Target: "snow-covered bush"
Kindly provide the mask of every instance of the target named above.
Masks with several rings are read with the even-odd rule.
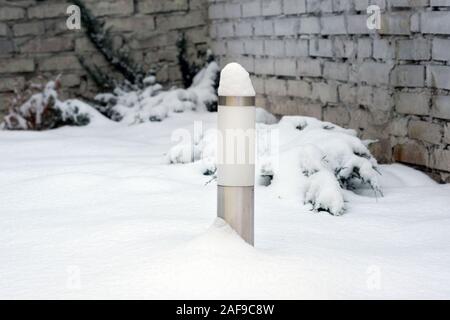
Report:
[[[162,121],[172,112],[178,113],[188,110],[209,110],[211,105],[217,103],[216,82],[219,68],[216,62],[211,62],[194,77],[192,85],[186,89],[173,88],[167,91],[163,90],[162,86],[157,83],[154,76],[150,76],[144,79],[144,89],[133,86],[116,88],[113,93],[100,94],[95,98],[102,106],[94,106],[108,118],[128,124],[132,124],[150,121]],[[61,82],[57,79],[48,83],[44,86],[30,83],[30,90],[17,93],[9,108],[9,113],[5,116],[4,121],[0,124],[0,128],[11,130],[40,130],[51,129],[66,125],[87,125],[92,117],[99,117],[98,113],[94,108],[79,100],[70,100],[62,101],[58,99],[58,92]]]
[[[95,113],[95,110],[78,100],[68,100],[63,102],[58,99],[58,91],[60,88],[60,82],[58,77],[55,81],[51,81],[44,85],[31,83],[27,84],[27,89],[22,92],[17,92],[10,104],[8,112],[3,121],[0,125],[0,129],[11,130],[43,130],[56,128],[65,125],[83,126],[89,123],[91,114]]]
[[[344,211],[344,195],[341,189],[355,190],[368,185],[373,191],[375,195],[381,195],[381,190],[378,181],[377,161],[371,154],[367,147],[368,141],[361,141],[354,130],[345,129],[328,122],[324,122],[309,117],[289,116],[282,118],[277,126],[279,131],[280,141],[280,162],[278,171],[286,171],[282,174],[289,175],[289,170],[300,170],[302,175],[300,188],[303,194],[303,202],[311,204],[314,211],[326,211],[334,215],[341,215]],[[291,168],[284,167],[283,162],[291,163],[297,167]],[[277,171],[274,171],[274,178],[277,178]],[[283,150],[290,150],[284,153]]]
[[[367,186],[371,188],[375,195],[381,195],[381,190],[377,180],[377,162],[370,152],[367,147],[368,142],[359,140],[354,130],[345,129],[328,122],[323,122],[313,118],[297,116],[284,116],[279,123],[273,123],[275,118],[262,109],[257,110],[257,117],[267,123],[257,123],[256,170],[260,183],[271,186],[280,197],[289,197],[302,198],[305,204],[310,204],[315,211],[326,211],[334,215],[339,215],[343,213],[345,208],[344,194],[343,189],[354,190]],[[194,138],[191,144],[187,143],[175,145],[168,153],[169,163],[185,163],[198,161],[203,174],[212,174],[216,172],[215,162],[217,138],[213,131]],[[276,138],[274,142],[274,133]]]
[[[149,121],[161,121],[168,116],[169,112],[174,112],[178,113],[187,110],[207,110],[209,105],[217,102],[217,97],[215,87],[219,68],[216,62],[212,61],[194,77],[191,87],[186,89],[174,88],[165,92],[161,85],[157,83],[154,76],[150,76],[144,79],[144,83],[145,87],[143,89],[125,90],[122,88],[116,88],[113,93],[102,94],[96,95],[96,100],[101,104],[100,111],[113,120],[131,124]]]

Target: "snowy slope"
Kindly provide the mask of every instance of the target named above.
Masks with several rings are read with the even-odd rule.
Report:
[[[0,131],[0,298],[313,298],[450,298],[450,185],[438,185],[421,173],[400,165],[381,166],[381,183],[385,197],[377,198],[346,192],[348,210],[345,215],[337,217],[322,213],[312,213],[300,203],[275,196],[269,187],[257,186],[256,191],[256,248],[249,247],[215,216],[216,187],[214,183],[205,184],[210,178],[199,174],[196,164],[168,165],[166,153],[174,143],[169,139],[173,130],[181,127],[192,128],[193,121],[204,121],[205,126],[215,126],[216,114],[187,112],[174,115],[159,123],[148,123],[132,126],[107,122],[81,128],[64,128],[43,132],[22,132]]]

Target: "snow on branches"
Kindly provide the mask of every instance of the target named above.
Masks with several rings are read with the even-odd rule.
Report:
[[[378,180],[377,162],[368,149],[365,141],[361,141],[354,130],[345,129],[328,122],[323,122],[311,117],[290,116],[283,117],[278,125],[280,137],[280,160],[279,170],[281,176],[289,175],[289,170],[300,170],[302,177],[298,180],[303,183],[299,186],[303,195],[303,203],[311,205],[314,211],[326,211],[334,215],[341,215],[345,210],[343,189],[356,190],[369,185],[375,195],[382,195]],[[293,163],[296,167],[289,169],[282,165],[283,161]],[[275,179],[277,171],[273,173]]]
[[[284,116],[279,123],[274,124],[268,113],[261,109],[257,108],[257,118],[262,119],[257,125],[256,167],[258,178],[261,184],[269,185],[280,198],[302,199],[303,203],[309,206],[315,211],[326,211],[333,215],[340,215],[345,211],[344,190],[355,190],[366,187],[371,188],[375,195],[382,195],[378,180],[377,162],[368,149],[365,141],[361,141],[354,130],[345,129],[328,122],[323,122],[313,118],[297,116]],[[178,163],[199,162],[203,174],[214,174],[216,170],[215,162],[217,139],[212,131],[195,135],[192,144],[178,144],[168,152],[169,163]]]
[[[113,93],[101,94],[97,95],[95,99],[103,105],[99,110],[111,119],[129,124],[140,123],[150,121],[161,121],[167,117],[170,112],[178,113],[187,110],[209,110],[209,105],[217,102],[217,97],[215,89],[216,79],[219,68],[216,62],[212,61],[205,67],[194,77],[192,85],[186,89],[175,88],[167,91],[164,91],[161,85],[157,83],[154,76],[150,76],[144,79],[144,83],[145,87],[143,89],[125,90],[122,88],[116,88]]]
[[[9,106],[9,110],[2,123],[0,123],[0,129],[11,130],[44,130],[56,128],[65,125],[75,125],[77,126],[89,124],[92,115],[98,114],[94,109],[78,100],[67,100],[63,102],[58,99],[58,91],[60,88],[60,82],[59,77],[54,81],[49,81],[46,85],[32,83],[28,83],[25,91],[21,92],[17,91]]]

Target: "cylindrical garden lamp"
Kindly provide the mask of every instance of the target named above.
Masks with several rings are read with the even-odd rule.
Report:
[[[218,111],[218,138],[217,171],[218,193],[218,217],[223,219],[249,244],[254,245],[254,191],[255,169],[255,92],[248,73],[239,63],[229,63],[222,69],[220,77]]]

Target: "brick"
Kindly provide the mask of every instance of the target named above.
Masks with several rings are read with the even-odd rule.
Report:
[[[356,130],[360,129],[367,128],[370,126],[371,121],[371,117],[370,113],[366,110],[358,107],[357,109],[350,109],[350,114],[351,118],[350,119],[349,128],[352,128]]]
[[[39,62],[39,70],[42,71],[52,71],[73,70],[81,70],[82,68],[78,60],[75,56],[55,56],[53,57],[47,58]]]
[[[250,54],[258,55],[262,55],[264,51],[264,44],[263,40],[251,39],[244,42],[245,53]]]
[[[386,4],[385,0],[356,0],[355,3],[355,10],[358,11],[362,11],[366,12],[367,7],[370,5],[375,5],[379,6],[381,10],[382,10],[386,8]]]
[[[271,20],[258,20],[254,22],[253,26],[254,30],[254,34],[257,36],[262,36],[273,35],[274,33],[274,28],[273,21]]]
[[[204,9],[205,7],[205,1],[203,0],[190,0],[189,3],[189,9],[192,10]],[[208,1],[211,2],[213,1]]]
[[[33,59],[21,58],[16,58],[12,59],[0,59],[0,73],[12,73],[29,72],[33,72],[35,69],[34,61]]]
[[[358,77],[359,81],[364,82],[370,85],[378,85],[389,84],[389,74],[391,69],[391,65],[385,63],[369,62],[363,62],[360,66],[358,72]]]
[[[241,21],[235,24],[235,29],[236,35],[241,37],[246,36],[251,36],[253,33],[253,26],[251,22],[245,21]]]
[[[343,126],[347,125],[350,121],[350,115],[348,111],[345,107],[341,106],[337,106],[331,105],[329,106],[323,110],[323,115],[324,121],[326,121]]]
[[[450,6],[450,1],[448,0],[431,0],[431,1],[430,5],[433,6]]]
[[[298,115],[314,117],[320,120],[322,111],[322,107],[320,103],[313,103],[305,101],[300,98],[296,98],[292,99],[284,96],[275,96],[273,97],[269,96],[269,101],[270,111],[275,114],[284,115]]]
[[[425,83],[425,67],[421,65],[399,65],[394,68],[392,73],[392,77],[391,82],[394,86],[407,87],[423,87]]]
[[[315,100],[319,100],[324,103],[331,102],[333,103],[338,101],[337,85],[335,84],[331,84],[320,82],[313,82],[312,85],[311,99]]]
[[[232,19],[241,17],[241,7],[240,3],[225,3],[224,8],[224,16],[222,17]]]
[[[410,28],[411,32],[418,33],[420,32],[420,14],[416,12],[417,13],[413,13],[410,18]]]
[[[284,41],[280,39],[276,39],[278,40],[265,40],[264,43],[264,51],[265,55],[273,56],[278,57],[282,57],[285,55],[284,52]]]
[[[334,0],[333,3],[333,11],[336,12],[344,12],[349,11],[351,10],[353,5],[352,2],[353,1],[345,0]]]
[[[325,61],[324,64],[324,78],[336,80],[347,81],[349,76],[348,65],[345,63],[333,62]]]
[[[96,52],[97,50],[96,48],[88,38],[82,37],[84,38],[79,38],[75,40],[75,51],[78,52]]]
[[[424,121],[413,120],[409,122],[408,131],[408,136],[413,139],[419,140],[435,144],[440,144],[442,136],[441,131],[441,126],[437,124]]]
[[[432,115],[435,117],[443,119],[450,120],[450,96],[437,96],[435,99],[434,104],[432,110]]]
[[[299,22],[300,23],[298,18],[286,18],[284,19],[278,19],[274,25],[274,34],[277,35],[296,35],[298,31],[299,26]]]
[[[158,0],[138,0],[137,5],[138,11],[144,13],[159,13],[163,12],[182,11],[188,10],[188,0],[166,0],[162,1]],[[131,3],[134,1],[130,1]]]
[[[276,75],[285,76],[295,76],[297,75],[296,66],[296,60],[293,58],[283,58],[279,59],[275,59],[275,73]]]
[[[300,21],[299,33],[302,34],[316,34],[320,33],[320,22],[319,18],[315,17],[302,17],[298,20]]]
[[[450,1],[448,0],[430,0],[430,6],[450,6]]]
[[[287,83],[287,94],[290,96],[298,97],[309,98],[311,94],[311,86],[308,82],[300,80],[288,80]]]
[[[315,13],[326,12],[332,12],[332,1],[330,0],[323,0],[319,1],[315,0],[306,0],[307,6],[307,12]]]
[[[133,14],[134,10],[134,0],[116,0],[112,2],[102,0],[104,1],[98,1],[91,3],[87,4],[88,7],[96,17],[102,16],[121,15],[129,15]],[[151,3],[153,8],[157,8],[160,6],[164,6],[173,2],[181,3],[184,1],[172,1],[151,1],[146,3]]]
[[[371,106],[368,107],[373,111],[371,112],[380,112],[384,113],[392,110],[393,104],[393,98],[390,90],[385,88],[374,88],[373,95],[373,102]],[[384,114],[383,117],[387,116],[388,117],[384,120],[389,120],[390,116],[390,114]]]
[[[286,86],[286,80],[284,80],[273,78],[269,78],[264,80],[264,93],[268,95],[273,95],[278,96],[276,95],[282,96],[286,96],[287,91]]]
[[[432,87],[450,90],[450,66],[430,65],[432,66],[427,66],[427,86]]]
[[[44,3],[33,7],[28,8],[28,17],[32,19],[35,18],[40,19],[44,18],[48,18],[61,17],[66,15],[66,11],[68,6],[67,3]]]
[[[423,145],[418,143],[414,141],[407,141],[407,142],[400,144],[395,145],[393,155],[395,161],[412,164],[427,166],[429,163],[428,151]]]
[[[265,16],[269,16],[278,15],[282,14],[282,2],[278,0],[263,0],[262,3],[262,15]]]
[[[435,169],[442,170],[450,172],[450,150],[438,149],[434,149],[436,150],[433,150],[431,167]]]
[[[261,1],[257,0],[256,1],[246,2],[242,3],[242,13],[243,17],[253,17],[260,16],[262,13],[261,5]]]
[[[285,48],[286,56],[297,57],[307,57],[309,54],[308,40],[296,39],[286,39],[285,42]]]
[[[443,34],[450,34],[450,11],[446,11],[444,12],[425,12],[421,13],[420,20],[421,29],[422,33]]]
[[[155,22],[153,18],[148,16],[146,17],[138,17],[134,16],[127,18],[111,18],[106,20],[105,27],[107,28],[111,28],[112,31],[125,32],[130,32],[134,31],[135,32],[146,33],[151,30],[155,29]]]
[[[15,51],[15,47],[13,42],[9,39],[0,39],[0,55],[3,55],[14,52]]]
[[[75,87],[81,84],[81,80],[79,75],[75,74],[62,74],[60,80],[61,78],[61,83],[62,87]]]
[[[174,30],[188,28],[192,28],[192,27],[205,25],[205,21],[206,19],[204,10],[198,10],[196,11],[190,11],[184,14],[162,15],[156,15],[156,25],[159,30]],[[220,32],[220,30],[217,31]]]
[[[208,33],[210,38],[212,39],[216,39],[218,37],[217,30],[217,26],[218,25],[210,23],[212,24],[209,25],[209,31]],[[233,33],[233,28],[232,31]]]
[[[348,84],[342,84],[338,86],[338,91],[339,101],[340,101],[347,104],[353,104],[356,102],[357,92],[357,88]]]
[[[320,77],[322,75],[321,66],[320,60],[316,59],[299,59],[297,62],[297,68],[299,75],[304,76],[316,77]]]
[[[394,136],[403,137],[407,136],[408,132],[408,119],[404,117],[398,117],[391,119],[388,129],[390,134]]]
[[[210,4],[208,8],[208,18],[212,20],[216,19],[220,19],[224,17],[224,4],[222,3],[212,3],[214,4]]]
[[[36,22],[18,23],[14,24],[13,27],[13,32],[15,36],[37,35],[40,35],[45,33],[45,25],[43,21],[34,21]]]
[[[268,103],[267,99],[263,94],[259,94],[257,93],[255,97],[255,105],[264,109],[268,109]]]
[[[382,59],[384,60],[391,59],[395,58],[395,48],[394,44],[390,41],[385,39],[375,39],[373,42],[373,57],[376,59]]]
[[[429,0],[390,0],[390,2],[391,6],[396,7],[402,7],[406,8],[415,7],[419,7],[428,6],[429,2]]]
[[[347,18],[347,30],[348,34],[367,34],[375,32],[370,30],[369,30],[366,23],[367,21],[367,17],[364,13],[364,15],[348,15]]]
[[[444,131],[444,142],[448,144],[450,144],[450,122],[448,122],[445,124]]]
[[[65,37],[56,37],[54,38],[35,38],[21,46],[20,51],[24,53],[34,53],[55,52],[59,52],[73,50],[74,48],[74,44],[72,40]]]
[[[340,38],[335,38],[333,42],[334,52],[335,56],[341,58],[354,58],[356,57],[357,47],[356,43],[353,40]]]
[[[306,11],[306,1],[304,0],[283,0],[283,10],[284,14],[296,14],[305,13]]]
[[[357,44],[357,55],[358,59],[362,59],[367,58],[372,56],[372,40],[368,38],[359,38]]]
[[[332,40],[328,39],[312,39],[314,40],[310,40],[309,51],[310,56],[325,57],[332,57],[333,55],[333,45]]]
[[[329,35],[346,34],[347,32],[345,22],[345,18],[342,14],[341,16],[331,16],[321,17],[321,24],[322,28],[321,30],[321,34],[325,35]]]
[[[25,10],[21,8],[15,7],[5,7],[3,3],[0,12],[0,21],[14,20],[21,19],[25,17]]]
[[[254,58],[252,57],[240,56],[237,60],[248,72],[253,73],[255,72],[255,67]]]
[[[390,112],[393,107],[393,98],[392,94],[390,90],[386,88],[374,88],[373,95],[373,103],[368,107],[372,112],[374,116],[375,124],[379,124],[386,123],[390,118]]]
[[[8,34],[9,30],[8,26],[4,23],[0,23],[0,36],[2,36],[6,37]]]
[[[216,41],[211,42],[212,52],[217,55],[222,55],[226,54],[227,49],[226,48],[225,42],[221,41],[220,42]]]
[[[257,94],[260,93],[264,93],[264,79],[255,76],[251,76],[251,80],[254,88]]]
[[[357,88],[357,102],[358,104],[367,106],[372,104],[373,102],[373,88],[369,86],[363,86],[359,85]]]
[[[432,52],[432,56],[433,60],[437,60],[450,61],[450,40],[446,39],[434,38],[433,41]]]
[[[377,31],[381,34],[396,35],[406,35],[410,34],[410,17],[409,13],[398,12],[400,13],[385,13],[381,15],[381,29]]]
[[[2,78],[0,82],[0,92],[5,92],[17,90],[21,90],[24,88],[25,82],[25,78],[23,77],[15,77],[13,78]]]
[[[274,74],[274,61],[273,59],[255,58],[255,73],[260,74]]]
[[[216,25],[217,31],[217,37],[222,38],[232,37],[234,34],[234,30],[233,23],[231,22],[224,22],[226,23],[221,23]]]
[[[431,56],[430,49],[430,42],[426,39],[416,39],[412,40],[398,40],[398,58],[404,60],[429,60]]]
[[[405,114],[424,115],[429,115],[429,109],[430,97],[428,94],[420,93],[396,92],[395,103],[397,113]]]
[[[228,53],[235,54],[242,54],[245,52],[244,49],[244,45],[243,41],[239,40],[229,40],[227,43]]]

